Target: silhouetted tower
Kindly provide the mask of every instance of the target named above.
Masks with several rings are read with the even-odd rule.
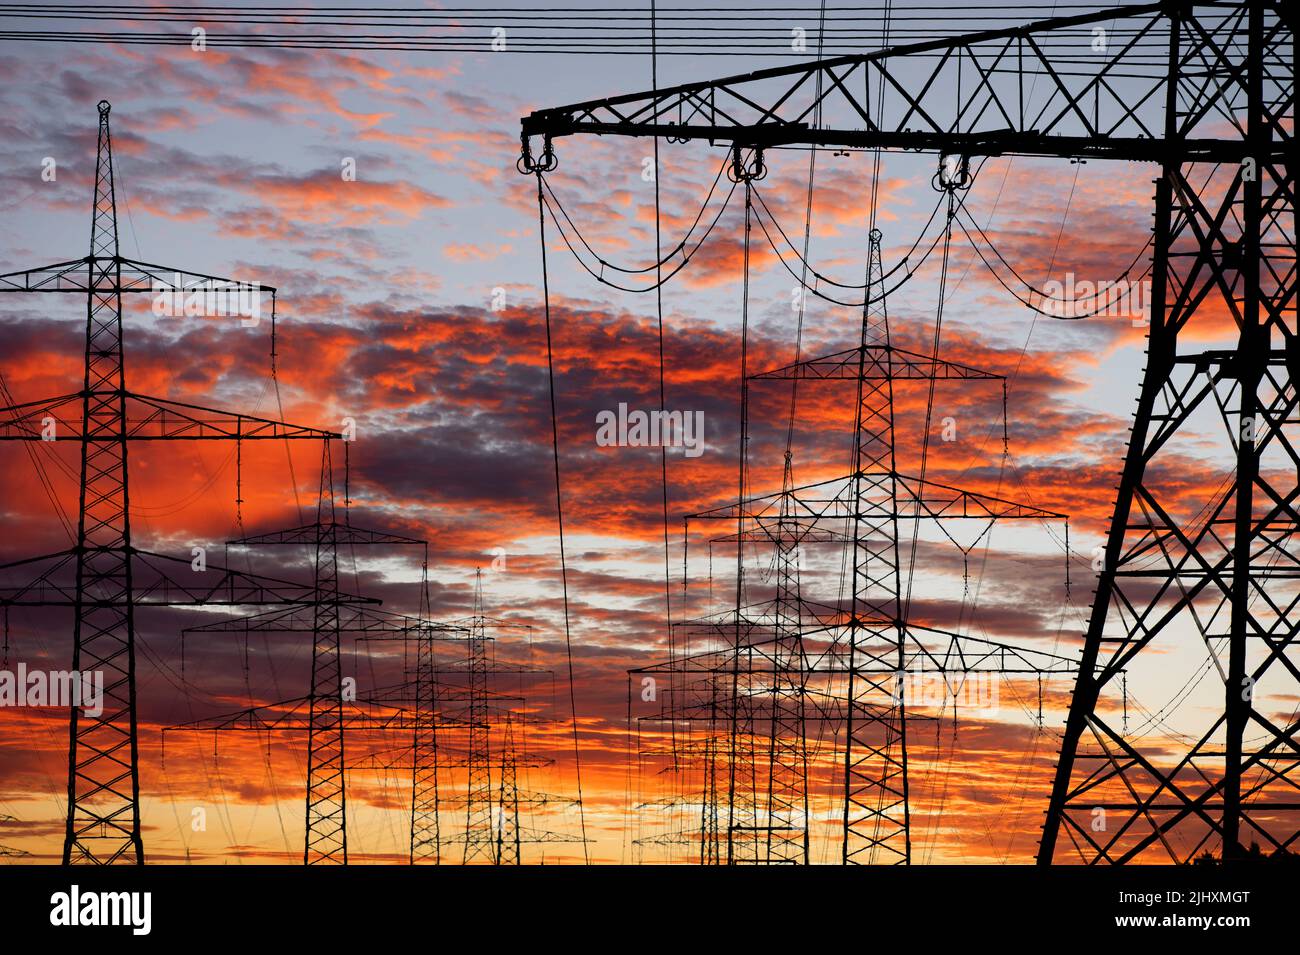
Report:
[[[64,863],[144,861],[140,826],[135,643],[135,610],[141,605],[176,606],[203,604],[310,603],[311,596],[295,585],[209,566],[194,576],[188,560],[144,551],[131,540],[128,445],[132,440],[327,440],[339,434],[131,393],[127,387],[124,366],[122,294],[141,293],[216,303],[221,315],[230,303],[249,304],[270,292],[274,323],[274,289],[126,259],[119,252],[108,102],[100,102],[89,256],[80,259],[0,276],[0,292],[85,293],[87,309],[83,386],[76,394],[0,408],[0,440],[73,440],[81,443],[79,507],[75,545],[68,551],[0,566],[0,571],[36,575],[3,590],[6,606],[72,606],[74,615],[72,666],[75,671],[103,671],[105,700],[99,716],[71,709]]]
[[[415,699],[415,723],[412,753],[412,801],[410,847],[410,864],[439,863],[441,851],[441,833],[439,807],[439,771],[437,726],[439,709],[437,668],[434,633],[423,629],[417,637],[414,691]]]
[[[360,640],[415,642],[418,681],[377,687],[355,700],[340,687],[340,706],[334,715],[327,677],[330,648],[326,645],[322,665],[312,665],[317,675],[314,694],[164,728],[164,732],[243,732],[291,734],[308,738],[309,764],[325,768],[329,756],[352,733],[370,738],[379,733],[409,734],[416,751],[427,754],[414,764],[411,811],[411,860],[439,862],[438,733],[449,726],[462,728],[460,718],[437,711],[444,701],[463,702],[463,687],[440,685],[433,649],[436,642],[464,643],[466,630],[427,620],[427,587],[422,587],[421,616],[415,617],[350,603],[340,589],[338,632],[361,634]],[[324,807],[345,806],[345,793],[334,793],[331,787],[344,785],[349,770],[395,769],[385,750],[345,762],[337,784],[322,771],[315,776],[317,806],[309,806],[303,852],[308,864],[344,863],[346,819]],[[295,633],[311,635],[314,646],[321,631],[314,608],[228,619],[189,629],[188,633]],[[417,544],[424,548],[425,542],[341,524],[332,533],[339,547],[357,544]],[[231,544],[310,544],[321,534],[318,525],[307,525]],[[394,748],[402,754],[413,751],[410,745]]]
[[[382,545],[424,547],[427,567],[427,542],[418,539],[354,526],[349,520],[341,521],[336,510],[332,457],[328,441],[323,452],[316,522],[312,524],[246,537],[227,545],[254,548],[282,545],[312,548],[313,584],[317,594],[312,629],[313,650],[311,675],[304,864],[347,863],[344,692],[341,655],[341,615],[345,599],[353,599],[340,590],[338,575],[339,548]]]
[[[495,862],[499,865],[519,865],[521,843],[519,809],[518,764],[513,731],[513,717],[508,712],[505,717],[501,745],[502,750],[499,795],[497,802],[497,821]]]
[[[581,841],[565,834],[525,827],[520,812],[522,806],[537,808],[567,801],[551,794],[521,790],[519,780],[520,769],[549,765],[552,760],[527,751],[518,728],[526,724],[517,708],[528,703],[524,695],[494,690],[493,681],[509,674],[525,680],[548,672],[523,664],[498,660],[490,649],[496,638],[488,636],[489,631],[527,628],[485,615],[481,573],[476,573],[471,615],[441,629],[455,629],[457,638],[412,632],[399,637],[363,637],[367,640],[418,639],[415,670],[409,671],[401,696],[385,695],[385,700],[408,702],[414,689],[414,743],[403,752],[410,753],[413,791],[411,822],[412,862],[446,862],[441,846],[459,844],[458,862],[519,865],[522,844]],[[449,665],[436,660],[436,644],[448,641],[465,644],[459,661]],[[464,786],[447,791],[438,778],[449,771],[463,771]],[[446,834],[440,820],[452,808],[463,822]],[[406,768],[401,759],[384,763],[384,769]]]
[[[845,863],[863,854],[872,856],[878,846],[889,850],[906,862],[911,854],[909,821],[906,693],[898,692],[894,708],[881,708],[882,701],[889,699],[888,687],[865,667],[866,661],[883,657],[896,661],[896,673],[903,673],[907,665],[898,547],[900,492],[894,437],[893,355],[883,287],[879,230],[871,230],[867,287],[858,360],[856,414],[851,485],[854,508],[852,538],[852,605],[849,626],[849,660],[845,762]],[[883,358],[884,374],[870,375],[870,364]]]
[[[554,166],[553,138],[582,132],[718,142],[753,150],[796,144],[932,152],[962,168],[981,156],[1027,156],[1151,163],[1156,167],[1147,361],[1039,852],[1039,863],[1181,860],[1212,848],[1231,859],[1252,839],[1271,852],[1293,849],[1300,834],[1300,807],[1291,773],[1300,721],[1271,714],[1296,698],[1300,680],[1292,659],[1300,628],[1293,591],[1300,464],[1295,431],[1300,348],[1296,318],[1295,15],[1292,5],[1266,0],[1205,4],[1177,0],[1088,13],[537,111],[524,119],[522,169],[539,173]],[[1146,649],[1178,653],[1205,648],[1205,672],[1216,674],[1216,701],[1187,714],[1192,739],[1131,736],[1120,723],[1125,706],[1122,675]],[[1201,427],[1214,422],[1215,459],[1225,478],[1198,491],[1184,482],[1183,454],[1207,455]],[[864,750],[874,761],[894,762],[884,741]],[[533,161],[528,139],[545,137],[542,163]],[[1038,289],[1014,290],[1026,303],[1047,301]],[[1092,56],[1080,57],[1078,36],[1093,35]]]
[[[766,814],[768,822],[764,860],[769,864],[809,862],[808,734],[806,716],[806,677],[808,662],[804,646],[800,583],[800,564],[803,552],[799,544],[792,497],[794,486],[791,448],[787,445],[783,475],[783,491],[774,552],[774,571],[777,583],[774,610],[773,668],[766,791]]]
[[[805,861],[806,820],[796,822],[794,809],[808,790],[796,748],[777,745],[787,731],[801,728],[788,714],[792,685],[802,694],[809,671],[799,670],[799,639],[791,635],[803,613],[791,614],[790,602],[804,605],[791,552],[804,542],[837,541],[850,548],[851,590],[837,656],[821,674],[843,676],[843,862],[909,863],[911,855],[907,751],[908,704],[903,673],[943,657],[945,672],[969,669],[960,651],[967,644],[986,672],[1063,672],[1068,660],[908,624],[899,563],[899,521],[1065,519],[1044,509],[947,486],[899,471],[895,454],[894,383],[899,380],[1001,380],[1001,376],[894,347],[890,339],[880,255],[880,233],[871,230],[860,340],[855,348],[752,376],[756,380],[853,381],[856,389],[852,471],[846,476],[795,488],[788,475],[778,493],[748,498],[692,517],[736,523],[737,605],[730,626],[732,632],[727,863],[759,861],[762,842],[773,860]],[[582,131],[716,140],[736,114],[715,112],[716,100],[699,90],[783,77],[794,71],[777,69],[737,78],[539,111],[525,118],[521,168],[540,177],[556,164],[552,138]],[[753,128],[725,129],[733,141],[730,179],[745,184],[745,264],[747,269],[753,181],[766,173],[762,150],[770,145],[794,141],[815,143],[859,133],[808,129],[804,118],[820,108],[827,89],[853,97],[833,69],[857,58],[840,58],[798,69],[799,78]],[[746,607],[742,554],[747,540],[777,545],[778,599],[767,607]],[[754,751],[759,706],[765,701],[770,713],[768,793],[763,814]],[[956,190],[969,185],[966,163],[957,163],[958,175],[937,177],[938,187],[948,192],[948,229],[952,227]],[[741,494],[746,494],[748,382],[742,359]],[[528,136],[544,136],[542,159],[534,161]],[[811,74],[830,68],[831,83],[804,84]],[[801,86],[817,99],[786,104]],[[716,653],[683,664],[715,666]],[[781,108],[788,104],[799,118],[787,125]],[[735,93],[751,109],[756,101]],[[855,102],[857,117],[869,115]]]
[[[314,574],[318,600],[314,612],[310,723],[306,801],[306,835],[303,863],[334,861],[347,862],[345,760],[339,604],[338,559],[338,527],[334,504],[333,471],[329,442],[324,447],[317,511]]]
[[[462,863],[467,864],[479,856],[494,861],[493,795],[491,777],[491,747],[488,705],[488,668],[482,588],[482,577],[480,569],[476,574],[469,639],[467,645],[468,660],[467,679],[469,691],[466,819]]]

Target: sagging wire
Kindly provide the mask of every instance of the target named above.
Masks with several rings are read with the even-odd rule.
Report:
[[[662,231],[659,137],[653,137],[654,214],[655,218],[655,286],[658,354],[658,392],[660,417],[664,416],[666,407],[664,343],[663,282],[661,250]],[[664,592],[667,633],[667,646],[670,668],[675,665],[676,651],[672,620],[672,592],[670,562],[670,543],[668,497],[667,445],[661,442],[660,447],[662,516],[665,582]],[[657,96],[657,20],[655,2],[651,0],[650,11],[651,47],[651,73],[652,89]],[[679,761],[676,719],[670,721],[672,769],[677,772]],[[719,180],[715,178],[705,202],[683,241],[683,246],[700,220]]]
[[[284,410],[278,377],[277,350],[276,292],[272,290],[271,297],[270,373],[277,406],[278,420],[284,421]],[[286,436],[284,440],[285,453],[293,492],[300,523],[306,523],[291,453],[290,439]]]
[[[807,247],[801,255],[775,215],[765,202],[760,192],[755,189],[755,198],[793,254],[798,258],[804,270],[812,274],[818,283],[825,284],[848,290],[863,290],[869,287],[867,283],[845,283],[837,281],[826,276],[813,267],[809,261]],[[904,266],[919,246],[943,203],[941,195],[909,251],[899,262],[884,272],[882,278],[889,278],[896,271]],[[769,242],[779,259],[781,253],[768,233]],[[816,153],[815,147],[811,152]]]
[[[748,350],[752,200],[752,184],[747,177],[739,146],[734,148],[732,173],[745,185],[745,208],[743,237],[740,372],[740,421],[738,441],[737,553],[736,562],[736,631],[731,679],[732,712],[730,722],[728,761],[728,793],[727,862],[731,863],[736,804],[737,762],[735,757],[740,729],[735,708],[739,702],[740,686],[740,612],[744,604],[744,525],[746,506],[748,423]],[[759,151],[755,150],[754,176],[760,176],[767,173]]]
[[[786,270],[807,291],[827,302],[847,308],[864,308],[880,302],[887,296],[896,292],[912,278],[933,252],[943,237],[942,231],[937,235],[918,262],[911,264],[911,256],[919,245],[933,218],[933,214],[911,249],[899,263],[881,276],[881,292],[873,298],[867,292],[862,300],[843,300],[823,292],[817,287],[817,283],[809,284],[796,273],[777,249],[774,241],[769,233],[761,215],[754,216],[774,251],[774,255]],[[883,288],[883,281],[900,269],[905,269],[903,277],[895,284],[887,288]]]
[[[690,263],[691,259],[700,249],[713,233],[723,214],[727,209],[735,192],[735,183],[732,187],[706,230],[697,243],[688,252],[683,246],[680,250],[681,260],[666,274],[657,271],[658,277],[654,283],[639,288],[619,284],[604,277],[604,265],[609,264],[602,261],[600,270],[593,269],[579,253],[551,204],[551,200],[545,196],[542,197],[546,208],[551,209],[552,219],[564,243],[581,267],[598,282],[606,286],[617,290],[635,294],[644,294],[658,289],[671,280]],[[665,259],[658,269],[669,260]]]
[[[533,163],[525,140],[525,152],[519,161],[536,176],[540,239],[549,398],[551,418],[552,445],[560,557],[565,643],[569,682],[569,689],[577,797],[584,862],[590,864],[589,844],[587,840],[581,770],[581,764],[571,634],[563,512],[553,345],[545,230],[545,200],[543,188],[543,173],[555,167],[554,153],[548,138],[541,161]]]
[[[1115,280],[1107,283],[1098,283],[1095,291],[1077,300],[1057,299],[1046,295],[1027,282],[1006,259],[970,214],[963,206],[959,211],[964,212],[967,220],[996,258],[1028,292],[1024,293],[1013,288],[994,267],[959,215],[957,223],[972,248],[996,281],[1018,302],[1039,315],[1058,320],[1077,320],[1100,315],[1115,307],[1119,294],[1115,290],[1121,282],[1128,283],[1128,276],[1145,256],[1155,236],[1149,237],[1133,260]],[[1139,283],[1151,274],[1152,266],[1149,262],[1146,267],[1129,285]],[[1084,309],[1077,307],[1084,302],[1091,302],[1101,300],[1095,307]],[[1034,304],[1032,296],[1037,296],[1049,308],[1044,308]]]
[[[245,536],[242,509],[244,501],[242,494],[242,418],[237,422],[236,449],[236,492],[235,496],[236,522],[239,529],[241,538]]]
[[[720,181],[730,161],[729,157],[720,164],[716,175],[704,201],[683,238],[675,244],[667,255],[661,255],[662,248],[656,251],[656,261],[646,266],[635,268],[621,266],[607,260],[593,248],[566,210],[548,181],[544,181],[544,187],[549,197],[548,206],[553,202],[563,218],[568,224],[580,243],[598,262],[602,270],[607,269],[630,275],[642,274],[659,270],[676,256],[683,252],[709,205]],[[655,137],[656,145],[659,137]]]
[[[343,440],[344,460],[344,508],[345,524],[350,526],[350,506],[351,502],[350,493],[350,441]]]

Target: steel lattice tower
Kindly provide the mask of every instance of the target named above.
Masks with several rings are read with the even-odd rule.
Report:
[[[911,856],[906,741],[906,696],[899,692],[895,706],[881,708],[891,689],[866,665],[871,661],[893,661],[896,673],[904,672],[906,649],[898,550],[900,485],[895,456],[893,370],[894,361],[883,290],[879,230],[870,234],[867,287],[858,360],[855,434],[852,471],[852,603],[850,624],[846,724],[845,771],[844,862],[871,858],[880,847],[907,861]],[[884,375],[868,374],[870,362],[883,359]]]
[[[446,625],[428,621],[427,546],[424,542],[345,524],[338,524],[331,533],[337,547],[367,544],[416,544],[426,548],[420,617],[410,617],[355,604],[340,604],[338,632],[360,634],[358,642],[398,641],[416,649],[403,683],[377,688],[365,697],[334,708],[332,631],[321,629],[316,614],[293,610],[239,617],[191,628],[186,633],[308,633],[321,651],[314,662],[315,690],[307,696],[169,727],[164,732],[247,732],[304,734],[319,753],[309,754],[309,764],[321,767],[310,795],[305,855],[309,864],[346,861],[343,775],[357,769],[407,770],[411,771],[410,862],[438,864],[446,860],[441,847],[450,844],[473,844],[471,860],[497,864],[519,864],[515,845],[577,841],[565,834],[527,829],[519,818],[519,807],[565,802],[562,798],[518,789],[518,768],[547,765],[550,760],[520,752],[511,707],[523,699],[494,691],[488,686],[492,676],[541,674],[547,671],[489,659],[487,630],[515,626],[483,614],[481,580],[476,580],[475,615]],[[330,759],[348,733],[391,733],[410,734],[411,744],[343,762],[343,774],[329,773]],[[316,524],[232,541],[230,546],[311,545],[324,534]],[[448,797],[439,777],[452,769],[487,773],[488,783]],[[505,726],[498,763],[502,773],[492,788],[490,734],[493,724]],[[461,818],[480,825],[445,835],[443,821],[447,808],[455,806]],[[449,642],[464,654],[459,664],[439,664],[435,647]],[[464,733],[465,746],[447,742],[448,732]]]
[[[505,718],[501,745],[500,782],[497,803],[496,838],[494,862],[499,865],[519,865],[521,858],[521,835],[519,810],[518,763],[513,734],[513,718],[508,712]]]
[[[309,548],[312,554],[313,587],[317,595],[309,628],[293,614],[273,616],[252,621],[237,619],[194,629],[189,632],[249,629],[287,632],[309,630],[313,646],[310,690],[307,698],[308,771],[305,802],[304,864],[347,864],[346,761],[345,737],[350,727],[345,711],[340,635],[359,629],[368,632],[396,631],[417,636],[418,654],[432,653],[425,645],[434,639],[434,632],[448,629],[424,621],[345,606],[366,599],[341,592],[338,575],[339,549],[360,546],[415,546],[424,549],[424,565],[427,573],[427,541],[354,526],[349,517],[341,522],[335,506],[332,454],[327,441],[323,452],[317,514],[313,524],[260,534],[228,542],[228,546],[255,549],[285,545]],[[417,690],[415,717],[403,716],[393,728],[407,730],[409,721],[423,747],[436,753],[435,729],[429,710],[420,711],[421,691]],[[228,725],[230,718],[222,716],[185,725],[186,730]],[[358,730],[376,730],[374,720],[353,720]],[[407,702],[374,697],[365,702],[376,704]],[[426,610],[427,593],[422,583],[421,610]],[[424,694],[435,692],[432,686],[425,686]]]
[[[810,847],[808,820],[810,813],[805,676],[809,663],[804,644],[799,562],[801,558],[791,493],[794,489],[792,454],[787,447],[783,472],[783,495],[774,552],[777,585],[774,608],[773,668],[766,795],[768,827],[766,832],[765,861],[769,863],[808,863]]]
[[[1062,519],[1060,514],[947,486],[899,472],[895,458],[894,382],[1001,381],[1000,376],[935,357],[913,353],[891,344],[882,277],[879,231],[871,231],[865,296],[858,346],[751,376],[756,381],[854,382],[856,389],[852,470],[844,477],[796,488],[786,475],[782,491],[688,516],[687,520],[735,521],[735,533],[714,542],[760,542],[773,546],[777,596],[766,603],[744,607],[743,569],[738,578],[737,609],[721,617],[681,625],[728,641],[731,647],[632,672],[691,676],[726,672],[730,691],[723,695],[729,770],[725,850],[708,846],[702,859],[731,863],[808,862],[807,701],[811,695],[817,702],[815,720],[843,738],[843,862],[906,863],[911,859],[907,773],[906,722],[925,717],[908,714],[905,675],[928,669],[951,686],[969,673],[1039,675],[1072,673],[1068,658],[911,624],[906,618],[898,562],[899,523],[904,519],[947,520]],[[849,605],[843,609],[808,599],[799,589],[799,551],[808,545],[829,543],[848,547],[853,577]],[[719,719],[718,698],[681,705],[675,692],[665,720]],[[831,642],[835,650],[810,663],[803,643],[809,637]],[[766,766],[757,765],[754,749],[766,722]],[[701,835],[706,844],[712,840],[707,813]],[[706,765],[706,804],[710,802],[709,775],[717,769]]]
[[[138,860],[143,856],[138,817],[138,756],[134,692],[135,664],[127,462],[125,387],[123,368],[121,278],[108,104],[101,103],[91,232],[83,410],[86,440],[82,442],[81,481],[76,571],[77,595],[74,622],[72,670],[104,668],[113,708],[127,711],[126,724],[92,720],[83,726],[74,707],[69,714],[73,754],[70,770],[64,862],[68,864],[74,846],[84,848],[83,840],[105,826],[119,828],[118,819],[129,810],[133,817],[130,839]],[[86,809],[103,794],[116,804],[107,812]],[[102,761],[119,769],[105,778],[90,765]],[[115,598],[105,603],[86,599],[88,594],[105,594]],[[129,754],[129,763],[122,759],[124,748]],[[128,801],[123,783],[131,787]]]
[[[1087,862],[1182,860],[1209,849],[1234,859],[1249,840],[1289,853],[1300,836],[1300,781],[1293,778],[1300,721],[1267,709],[1294,699],[1300,679],[1295,664],[1297,558],[1291,549],[1300,479],[1295,430],[1300,347],[1296,319],[1295,123],[1295,5],[1269,0],[1201,3],[1171,0],[1077,15],[538,111],[523,119],[523,169],[538,172],[554,165],[553,138],[580,133],[702,140],[753,149],[792,144],[933,152],[963,164],[981,156],[1027,156],[1151,163],[1156,168],[1148,356],[1038,857],[1041,864],[1075,857]],[[1201,647],[1223,693],[1190,742],[1145,743],[1116,726],[1122,672],[1143,663],[1144,650]],[[1206,419],[1214,422],[1225,486],[1210,493],[1180,489],[1178,448]],[[1102,40],[1087,58],[1078,55],[1080,30]],[[543,162],[533,161],[529,139],[544,136]],[[1029,78],[1048,84],[1035,98]],[[1074,851],[1057,843],[1065,831]]]
[[[1087,862],[1188,861],[1207,851],[1226,861],[1246,856],[1246,843],[1262,844],[1264,852],[1295,852],[1300,833],[1300,781],[1294,773],[1300,753],[1298,713],[1273,709],[1300,690],[1294,648],[1300,629],[1300,556],[1294,549],[1300,493],[1300,340],[1297,336],[1295,8],[1252,1],[1209,10],[1181,9],[1171,15],[1163,139],[1171,148],[1156,180],[1151,316],[1146,368],[1117,495],[1040,850],[1041,863],[1075,856]],[[1222,684],[1222,710],[1199,723],[1193,740],[1174,749],[1129,738],[1114,716],[1119,670],[1142,654],[1190,640],[1202,642]],[[1186,507],[1167,471],[1177,458],[1180,434],[1208,419],[1232,465],[1225,488]],[[1230,112],[1233,120],[1222,135],[1227,173],[1175,147],[1206,128],[1207,117]],[[1231,317],[1236,343],[1208,350],[1196,339],[1217,313]],[[1057,842],[1064,832],[1074,851]]]
[[[488,670],[481,571],[476,571],[472,615],[469,622],[468,659],[467,673],[469,700],[468,723],[469,743],[467,761],[468,776],[462,863],[467,864],[478,856],[494,860],[493,799],[491,773],[490,733],[487,696]]]
[[[135,640],[137,607],[272,603],[311,604],[315,597],[299,585],[210,566],[193,576],[188,561],[136,547],[131,536],[128,447],[133,440],[329,440],[338,434],[131,393],[124,370],[123,293],[206,297],[274,293],[274,289],[126,259],[119,252],[108,102],[100,102],[90,246],[88,257],[0,276],[0,291],[86,294],[87,312],[83,387],[75,394],[0,408],[0,440],[78,440],[81,453],[79,505],[75,545],[70,551],[0,565],[0,573],[23,580],[4,588],[0,602],[7,606],[72,606],[74,614],[72,666],[75,671],[103,671],[105,701],[98,717],[71,708],[64,862],[144,862],[140,827]]]
[[[414,688],[415,702],[415,724],[412,748],[412,801],[410,847],[410,864],[438,863],[440,859],[441,835],[439,809],[439,771],[437,727],[438,719],[438,674],[433,633],[422,630],[417,641]]]
[[[308,770],[305,807],[306,830],[303,862],[347,862],[345,763],[338,566],[339,536],[334,504],[332,459],[326,442],[323,458],[315,534],[314,582],[318,597],[314,613],[308,752]]]

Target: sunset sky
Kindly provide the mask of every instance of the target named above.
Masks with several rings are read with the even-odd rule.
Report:
[[[527,828],[576,837],[580,830],[562,609],[535,180],[517,173],[520,117],[535,109],[651,87],[650,57],[207,49],[0,43],[0,273],[85,256],[89,234],[98,100],[110,100],[121,251],[128,258],[264,283],[277,289],[278,374],[285,421],[335,430],[352,417],[352,522],[428,541],[432,617],[447,622],[470,614],[476,568],[483,568],[485,612],[522,626],[496,634],[495,655],[548,672],[500,677],[499,691],[527,695],[523,737],[544,764],[521,771],[521,787],[551,798],[525,812]],[[912,614],[917,623],[1075,656],[1091,598],[1093,548],[1102,541],[1142,372],[1145,331],[1127,313],[1066,323],[1033,315],[1003,290],[958,231],[946,273],[941,354],[1007,377],[1010,455],[1002,456],[1001,390],[996,383],[939,384],[927,464],[930,479],[1068,514],[1072,586],[1067,597],[1063,523],[1033,521],[952,531],[971,550],[965,582],[960,547],[927,530],[919,542]],[[628,719],[652,712],[628,693],[628,672],[666,655],[664,531],[658,449],[597,446],[599,411],[658,407],[658,342],[654,295],[617,292],[584,272],[549,220],[548,247],[577,724],[588,852],[594,862],[690,861],[692,846],[634,844],[682,824],[654,802],[676,792],[653,759],[638,761]],[[307,694],[311,651],[308,634],[255,636],[248,655],[233,634],[186,637],[182,673],[181,628],[214,619],[213,610],[140,612],[140,777],[147,860],[258,864],[302,859],[304,738],[161,734],[162,727]],[[704,415],[704,454],[668,453],[669,556],[674,622],[734,607],[735,549],[707,543],[693,532],[683,588],[682,517],[736,498],[743,198],[736,189],[704,246],[663,290],[665,406]],[[927,710],[912,739],[915,861],[1029,862],[1035,849],[1071,683],[1057,678],[1039,690],[1032,681],[1002,681],[996,714]],[[1141,164],[993,158],[981,164],[964,206],[1023,277],[1035,283],[1117,278],[1149,240],[1153,168]],[[137,545],[187,557],[193,547],[311,521],[320,472],[314,445],[244,449],[242,527],[236,518],[234,449],[223,444],[176,443],[132,448],[132,522]],[[145,394],[276,418],[268,324],[245,328],[234,318],[155,318],[143,295],[130,303],[126,332],[127,386]],[[606,260],[637,268],[655,261],[654,186],[642,177],[650,141],[569,137],[557,142],[559,167],[547,180],[582,235]],[[48,864],[61,855],[66,793],[67,712],[4,708],[0,717],[1,842]],[[80,388],[86,303],[78,295],[0,297],[0,373],[17,403]],[[823,275],[857,285],[865,272],[871,156],[817,153],[809,257]],[[932,155],[884,154],[877,212],[886,270],[943,228]],[[353,862],[406,862],[410,772],[370,764],[349,772],[349,852]],[[756,226],[752,234],[748,361],[754,371],[794,361],[793,280]],[[0,561],[59,550],[71,544],[23,449],[4,444]],[[800,484],[845,474],[851,449],[852,387],[830,383],[801,389],[793,465]],[[671,248],[691,226],[727,154],[704,143],[659,144],[663,248]],[[419,612],[420,555],[410,548],[358,550],[344,557],[345,586],[407,614]],[[1129,673],[1135,733],[1191,731],[1163,723],[1163,708],[1206,663],[1195,647]],[[750,490],[779,490],[789,399],[785,383],[752,386]],[[68,611],[12,610],[7,664],[66,668],[71,644]],[[937,253],[887,302],[896,343],[928,354],[941,288]],[[757,193],[797,245],[804,231],[808,152],[775,150]],[[804,357],[856,346],[861,312],[810,298],[803,326]],[[923,384],[897,388],[899,470],[916,473],[927,401]],[[774,61],[701,54],[660,58],[659,84],[742,72]],[[837,861],[833,758],[821,749],[814,862]],[[399,652],[351,646],[346,671],[364,692],[402,679]],[[1202,500],[1226,473],[1191,436],[1169,478]],[[46,458],[63,508],[76,516],[76,445],[68,442]],[[524,845],[525,862],[581,862],[582,846],[568,841]],[[808,579],[833,598],[839,556],[814,557]],[[254,567],[275,577],[302,573],[308,555],[287,553]],[[1216,690],[1206,683],[1186,701],[1196,720],[1216,708]],[[351,758],[404,744],[378,736],[349,740]],[[760,597],[769,557],[752,554],[747,569]],[[731,183],[721,178],[704,223],[726,202]],[[944,417],[954,419],[957,440],[939,440]],[[190,826],[196,806],[207,812],[206,832]],[[56,181],[42,180],[45,157],[56,160]]]

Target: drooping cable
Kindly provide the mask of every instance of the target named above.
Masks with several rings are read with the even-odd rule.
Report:
[[[277,407],[278,420],[284,421],[284,411],[278,376],[277,358],[276,317],[276,296],[273,290],[271,300],[271,327],[270,366],[271,376]],[[300,524],[305,523],[305,517],[292,457],[290,440],[286,437],[284,441],[285,451],[293,494]]]
[[[663,294],[661,243],[662,220],[660,174],[659,137],[654,136],[653,141],[653,172],[655,227],[655,285],[658,357],[658,390],[660,421],[666,420]],[[664,586],[668,660],[671,668],[675,668],[676,652],[672,618],[672,609],[668,496],[667,441],[660,441],[662,522],[663,530]],[[657,95],[658,85],[657,47],[655,43],[657,19],[655,1],[650,2],[650,24],[652,40],[651,63],[651,78],[653,95]],[[677,719],[669,720],[673,771],[678,769]],[[692,231],[701,218],[725,167],[721,166],[705,202],[691,227]]]
[[[803,278],[810,272],[816,280],[815,286],[808,286],[805,281],[804,287],[810,290],[824,284],[847,290],[864,290],[868,286],[864,283],[847,283],[838,281],[818,271],[809,260],[806,245],[805,251],[801,254],[774,213],[765,201],[760,191],[756,189],[755,196],[760,207],[770,220],[785,244],[800,262]],[[893,266],[883,272],[882,278],[888,279],[897,271],[905,267],[923,240],[943,204],[942,194],[938,199],[928,218],[908,252]],[[769,233],[765,230],[770,244],[778,257],[782,257],[779,249]],[[846,303],[851,307],[861,307],[862,302]],[[811,146],[808,151],[816,153],[820,147]],[[793,272],[786,264],[787,270]]]
[[[621,266],[608,260],[592,246],[567,211],[547,179],[544,184],[553,213],[557,209],[578,240],[579,244],[597,260],[602,272],[607,269],[630,275],[643,274],[659,270],[675,256],[683,252],[711,203],[719,183],[730,162],[729,158],[723,160],[705,198],[684,235],[671,249],[667,256],[662,255],[662,239],[659,244],[660,249],[654,262],[644,266],[634,267]],[[658,137],[653,137],[657,149]],[[652,75],[652,83],[657,82]]]
[[[581,762],[568,593],[558,429],[558,423],[547,258],[545,220],[545,206],[542,171],[536,171],[543,291],[544,319],[546,339],[547,364],[558,535],[560,556],[565,644],[568,675],[577,798],[584,862],[590,864],[589,846],[587,840],[581,770]]]
[[[807,685],[807,657],[804,649],[801,569],[802,553],[797,551],[793,566],[787,558],[778,558],[778,571],[794,576],[796,645],[797,651],[793,660],[787,659],[786,664],[798,669],[798,743],[801,762],[804,840],[804,862],[808,862],[810,799],[808,780],[808,748],[805,700]],[[803,271],[799,278],[800,285],[793,362],[796,367],[802,359],[802,339],[807,303],[806,289],[815,189],[817,148],[814,144],[809,151],[802,259]],[[799,379],[797,373],[791,381],[787,429],[783,461],[782,508],[785,512],[789,506],[789,496],[794,486],[793,446],[797,419]],[[816,62],[822,61],[826,24],[826,1],[822,0],[820,7]],[[823,75],[817,72],[814,93],[816,105],[812,121],[814,128],[820,128]],[[769,813],[773,797],[774,757],[769,766],[768,799]],[[775,747],[777,733],[777,719],[774,711],[772,723],[772,740]],[[785,548],[784,527],[778,548]],[[821,742],[820,730],[817,742]]]
[[[747,478],[748,404],[748,324],[750,273],[752,184],[746,177],[742,250],[742,295],[739,373],[740,388],[739,405],[737,527],[735,630],[732,649],[731,700],[732,704],[729,718],[727,863],[733,862],[733,835],[735,830],[737,751],[739,743],[739,719],[741,639],[741,610],[744,606],[744,533]]]
[[[544,197],[544,204],[551,210],[552,218],[557,230],[565,244],[585,271],[602,284],[620,291],[641,294],[653,291],[669,281],[687,266],[692,258],[710,237],[727,208],[735,191],[735,183],[710,223],[708,228],[689,252],[682,248],[681,258],[666,275],[660,275],[655,283],[638,288],[617,283],[605,278],[602,269],[591,267],[579,253],[552,205],[551,197]]]
[[[887,272],[882,274],[878,292],[874,298],[864,291],[864,300],[843,300],[821,291],[816,282],[809,284],[804,277],[794,271],[776,245],[762,216],[755,210],[755,219],[767,238],[779,262],[800,284],[802,288],[823,300],[843,307],[857,309],[877,304],[909,282],[927,261],[941,240],[943,233],[938,232],[920,259],[914,262],[911,257],[923,239],[941,204],[935,206],[930,219],[908,253]],[[901,278],[887,289],[882,282],[901,269],[905,270]],[[865,289],[865,286],[844,286],[843,287]]]

